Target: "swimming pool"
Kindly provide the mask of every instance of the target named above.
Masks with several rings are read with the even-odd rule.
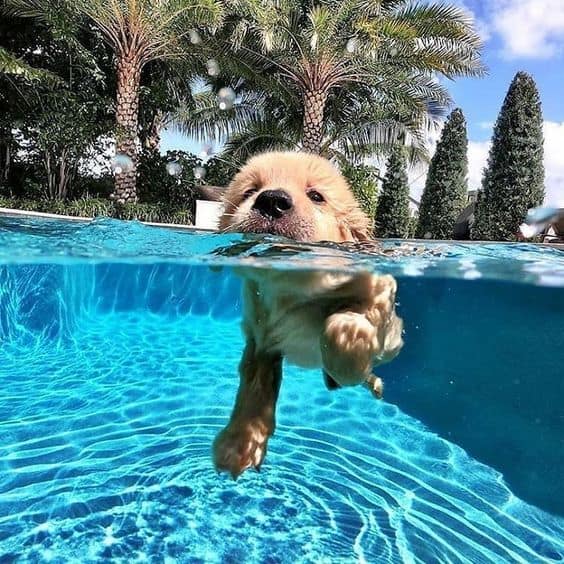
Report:
[[[564,251],[528,245],[417,244],[415,249],[394,240],[386,243],[387,255],[376,255],[367,248],[288,244],[272,238],[193,234],[107,220],[84,224],[0,217],[0,561],[115,562],[557,562],[564,560],[564,492],[561,486],[564,463]],[[405,322],[405,347],[396,360],[377,371],[386,381],[385,401],[377,402],[360,388],[327,392],[318,372],[286,367],[278,408],[278,427],[261,473],[247,472],[236,482],[214,473],[210,455],[211,441],[228,419],[237,385],[237,366],[241,352],[239,282],[230,269],[235,265],[269,265],[278,268],[330,268],[337,259],[345,267],[390,272],[399,279],[398,310]]]

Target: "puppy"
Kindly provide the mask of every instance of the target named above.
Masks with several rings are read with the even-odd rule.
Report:
[[[230,472],[235,478],[249,467],[260,468],[266,454],[268,438],[274,433],[276,403],[281,382],[283,357],[289,362],[305,368],[321,367],[328,389],[363,384],[379,398],[382,392],[382,381],[371,374],[373,366],[393,359],[402,347],[402,322],[395,313],[396,281],[389,275],[380,276],[367,273],[333,273],[321,271],[278,271],[249,268],[239,272],[243,277],[243,327],[246,343],[239,369],[240,384],[230,421],[215,439],[213,447],[214,462],[217,469]],[[224,196],[225,211],[220,220],[221,230],[251,233],[268,233],[306,242],[326,241],[339,242],[369,240],[372,225],[357,203],[346,181],[330,162],[318,156],[303,153],[273,152],[253,157],[233,179]]]

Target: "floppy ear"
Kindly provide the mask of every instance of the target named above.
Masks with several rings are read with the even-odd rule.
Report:
[[[341,232],[345,240],[358,242],[363,241],[368,241],[373,239],[373,226],[371,221],[365,213],[360,208],[355,206],[355,208],[349,211],[345,217],[344,221],[341,225]]]
[[[227,187],[223,187],[208,185],[202,185],[195,188],[198,196],[203,200],[210,201],[214,201],[218,202],[223,201],[223,197],[226,191],[227,191]]]

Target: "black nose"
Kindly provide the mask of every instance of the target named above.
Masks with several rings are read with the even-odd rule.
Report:
[[[291,196],[286,192],[282,190],[266,190],[258,195],[254,203],[253,208],[260,212],[261,215],[275,219],[279,218],[292,208],[293,204]]]

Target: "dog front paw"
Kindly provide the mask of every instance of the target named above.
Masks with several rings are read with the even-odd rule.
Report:
[[[321,338],[321,350],[324,368],[337,383],[344,386],[358,384],[366,380],[370,373],[375,352],[374,343],[376,336],[376,330],[363,314],[348,311],[331,315],[326,321],[325,330]]]
[[[213,457],[215,466],[218,471],[227,471],[235,479],[248,468],[255,468],[259,470],[266,454],[267,441],[271,433],[266,425],[259,419],[232,422],[221,431],[216,438],[213,445]]]

